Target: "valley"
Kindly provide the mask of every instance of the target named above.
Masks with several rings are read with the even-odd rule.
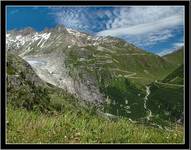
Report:
[[[172,136],[177,132],[174,127],[183,114],[184,90],[184,63],[182,58],[183,54],[183,48],[171,54],[161,57],[141,49],[121,39],[110,37],[96,37],[81,32],[66,28],[62,25],[51,29],[47,29],[41,32],[37,32],[30,28],[23,29],[18,31],[14,30],[6,34],[7,58],[8,107],[10,113],[7,116],[17,125],[12,125],[17,128],[18,123],[13,119],[16,117],[21,121],[20,116],[14,116],[14,112],[21,110],[22,115],[28,115],[34,111],[45,117],[47,122],[51,122],[50,118],[45,114],[53,113],[54,118],[58,113],[58,118],[63,121],[64,118],[71,119],[71,122],[65,120],[69,125],[76,124],[69,134],[70,129],[68,126],[66,135],[71,137],[62,141],[70,143],[73,139],[77,138],[76,142],[86,142],[90,132],[97,124],[100,131],[94,131],[97,137],[101,135],[102,139],[89,138],[93,140],[88,142],[109,142],[102,137],[101,130],[108,130],[112,132],[119,129],[121,124],[123,129],[128,132],[132,132],[126,128],[125,125],[130,126],[138,131],[140,128],[144,128],[141,132],[149,132],[150,126],[155,126],[151,129],[156,135],[165,136],[166,133],[161,133],[163,129],[167,133],[166,128],[173,129]],[[89,132],[85,133],[83,137],[74,137],[73,132],[84,132],[83,125],[88,124],[87,117],[90,121],[90,125],[87,128]],[[122,139],[116,139],[111,134],[112,142],[129,142],[131,143],[136,142],[130,138],[128,133],[129,141]],[[147,142],[154,137],[149,135],[149,138],[137,140],[140,142]],[[37,117],[36,114],[30,114],[40,122],[41,117]],[[176,139],[175,137],[175,142],[179,142],[183,133],[181,130],[181,135]],[[59,130],[63,130],[63,128],[56,128],[57,135]],[[78,119],[79,123],[75,123],[73,119]],[[77,125],[79,125],[80,131],[76,131]],[[25,128],[30,123],[26,120]],[[39,133],[42,130],[43,126],[40,125]],[[60,122],[54,121],[55,126]],[[12,136],[10,142],[14,141]],[[177,126],[182,127],[183,123]],[[164,140],[160,139],[159,143]],[[78,118],[78,114],[81,114]]]

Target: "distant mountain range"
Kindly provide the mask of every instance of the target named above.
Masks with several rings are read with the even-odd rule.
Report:
[[[71,94],[78,99],[95,105],[99,105],[104,113],[110,113],[114,115],[128,117],[134,120],[153,120],[160,123],[159,120],[174,121],[178,120],[183,113],[183,94],[184,82],[183,48],[177,51],[162,57],[145,51],[121,39],[110,37],[96,37],[70,29],[68,29],[63,26],[58,26],[52,29],[47,29],[41,32],[36,32],[31,28],[27,28],[19,31],[13,30],[6,34],[6,44],[8,56],[8,64],[8,83],[14,80],[22,80],[24,83],[28,81],[32,82],[35,78],[34,84],[36,89],[36,85],[41,84],[41,89],[49,84],[62,89]],[[27,70],[21,71],[26,78],[14,77],[11,73],[20,70]],[[20,64],[27,65],[27,61],[31,65],[32,69],[29,66],[20,68]],[[14,93],[8,89],[8,94],[13,96]],[[25,59],[21,61],[18,59]]]

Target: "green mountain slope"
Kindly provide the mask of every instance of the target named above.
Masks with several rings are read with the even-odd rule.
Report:
[[[173,63],[177,65],[179,65],[183,64],[183,57],[184,59],[183,51],[183,47],[174,52],[166,55],[162,57],[169,62]]]
[[[184,68],[183,64],[180,66],[166,77],[163,81],[163,82],[167,83],[178,84],[183,85],[184,79]]]
[[[122,76],[131,80],[137,84],[144,85],[154,80],[163,78],[176,67],[174,65],[167,62],[162,58],[151,53],[146,52],[134,46],[118,41],[120,44],[120,46],[106,45],[102,44],[98,46],[91,46],[83,47],[82,49],[78,47],[74,47],[67,50],[65,54],[68,59],[66,59],[66,65],[72,69],[76,68],[80,74],[82,71],[87,72],[95,77],[97,76],[97,80],[102,77],[102,73],[107,72],[108,76],[115,78],[119,76]]]
[[[184,81],[183,65],[182,65],[176,69],[165,78],[163,80],[154,82],[150,85],[150,94],[148,98],[148,106],[152,113],[154,119],[158,120],[159,118],[162,119],[168,120],[175,121],[182,117],[183,111],[184,88],[183,81]]]

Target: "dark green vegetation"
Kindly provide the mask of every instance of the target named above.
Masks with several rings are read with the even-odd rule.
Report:
[[[13,54],[9,53],[7,55],[7,81],[8,101],[9,103],[17,107],[22,107],[31,110],[35,108],[39,109],[42,111],[46,111],[46,109],[48,109],[47,105],[50,101],[50,97],[48,95],[47,88],[48,88],[47,84],[42,81],[34,72],[28,63],[23,60],[19,57]]]
[[[114,115],[121,116],[125,116],[134,120],[144,117],[146,114],[146,112],[143,106],[144,106],[144,104],[143,97],[145,93],[141,90],[135,87],[136,86],[127,80],[128,79],[123,78],[119,78],[115,80],[113,80],[105,89],[104,87],[104,92],[107,96],[108,95],[105,105],[105,107],[104,111],[107,113],[116,114]]]
[[[148,107],[151,111],[153,116],[153,121],[163,125],[163,123],[169,123],[167,122],[163,122],[163,120],[169,121],[170,122],[174,122],[180,118],[183,113],[183,86],[170,85],[166,84],[156,83],[152,83],[150,89],[151,89],[151,93],[149,97],[148,98]]]
[[[183,112],[184,105],[183,107],[184,87],[184,75],[183,54],[183,48],[182,48],[174,52],[163,57],[168,60],[177,65],[177,67],[163,79],[158,81],[153,82],[150,86],[151,93],[148,98],[148,107],[152,112],[153,113],[152,120],[154,120],[154,122],[158,122],[158,124],[163,124],[163,123],[167,124],[168,120],[170,122],[175,122],[176,120],[180,120],[181,117],[184,123],[183,118],[184,115]],[[161,118],[163,118],[167,122],[163,122]]]
[[[184,77],[184,69],[183,64],[181,65],[166,77],[163,81],[163,82],[167,83],[178,84],[183,85],[184,83],[183,84],[184,80],[183,81]]]

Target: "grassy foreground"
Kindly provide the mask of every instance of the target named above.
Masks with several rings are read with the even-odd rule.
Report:
[[[78,111],[67,111],[63,113],[55,112],[51,114],[47,114],[36,111],[28,111],[24,109],[20,108],[14,108],[9,104],[7,109],[7,122],[8,120],[7,129],[7,143],[183,143],[183,129],[181,126],[175,125],[173,129],[170,131],[165,130],[156,128],[142,124],[136,124],[132,123],[124,118],[116,121],[107,120],[101,117],[91,113],[84,110]]]

